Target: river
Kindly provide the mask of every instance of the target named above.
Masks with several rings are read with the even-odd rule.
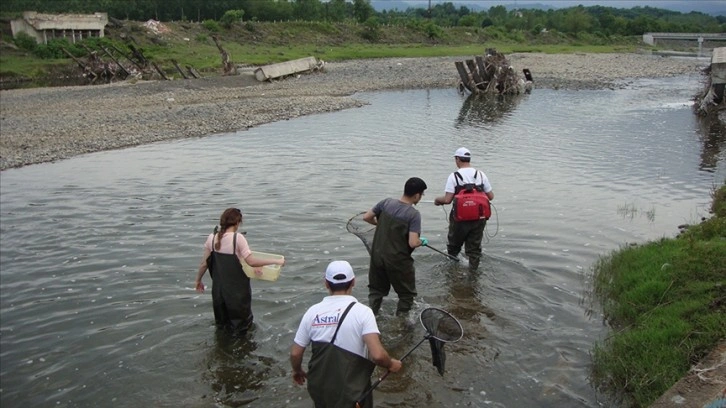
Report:
[[[404,369],[383,381],[374,394],[378,407],[596,407],[613,405],[588,382],[591,349],[609,333],[591,294],[592,264],[623,245],[676,236],[679,224],[694,223],[708,215],[712,189],[726,180],[726,133],[720,125],[703,124],[692,112],[691,99],[701,88],[699,75],[664,79],[630,81],[612,90],[533,90],[532,94],[507,98],[467,98],[450,89],[375,92],[356,95],[370,103],[361,108],[294,119],[238,132],[96,153],[57,162],[6,170],[0,174],[0,365],[2,406],[72,407],[205,406],[311,407],[305,388],[293,384],[287,357],[302,312],[325,295],[322,283],[325,265],[336,258],[350,261],[359,279],[353,294],[365,303],[368,255],[362,243],[344,228],[348,218],[387,197],[400,197],[405,179],[417,175],[428,183],[425,200],[441,195],[447,175],[454,170],[453,152],[462,145],[472,150],[472,164],[487,173],[496,194],[481,266],[475,273],[426,247],[415,250],[419,297],[414,314],[407,320],[394,317],[396,294],[385,299],[379,322],[384,343],[394,357],[404,355],[425,336],[416,314],[429,305],[447,310],[460,320],[465,332],[461,341],[446,345],[446,373],[441,377],[433,366],[426,342],[404,360]],[[287,257],[278,282],[253,281],[253,298],[256,326],[246,339],[231,339],[214,331],[210,292],[197,294],[192,285],[204,242],[226,207],[241,207],[250,248]],[[423,233],[435,249],[446,249],[446,221],[443,209],[422,201]]]

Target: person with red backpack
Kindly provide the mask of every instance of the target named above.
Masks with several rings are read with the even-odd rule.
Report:
[[[458,170],[450,174],[445,185],[445,194],[434,199],[434,205],[452,204],[452,209],[449,215],[449,225],[447,251],[449,255],[457,257],[463,245],[471,269],[478,268],[481,257],[481,245],[486,222],[491,215],[490,202],[494,197],[493,189],[487,176],[481,171],[471,167],[471,152],[467,149],[462,147],[457,149],[454,155],[455,162]]]

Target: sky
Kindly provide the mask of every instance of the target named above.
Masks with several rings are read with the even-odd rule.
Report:
[[[498,5],[526,7],[535,4],[550,6],[554,8],[565,8],[580,5],[588,6],[597,5],[619,8],[627,8],[648,6],[672,10],[686,13],[692,11],[697,11],[709,14],[717,14],[726,15],[726,0],[447,0],[458,6],[462,5],[472,8],[476,6],[485,9]],[[372,3],[384,4],[388,2],[397,3],[403,2],[416,7],[427,7],[430,0],[373,0]],[[431,0],[432,5],[446,0]]]

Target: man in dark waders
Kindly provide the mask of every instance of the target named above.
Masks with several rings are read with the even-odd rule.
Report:
[[[426,245],[429,241],[420,236],[421,230],[421,215],[414,206],[419,203],[427,187],[425,182],[416,176],[406,180],[403,196],[399,199],[388,198],[379,202],[363,216],[364,221],[377,226],[373,239],[369,269],[369,305],[377,316],[382,303],[383,297],[387,296],[392,286],[399,298],[397,306],[396,315],[402,315],[408,313],[413,306],[414,299],[417,294],[415,282],[415,269],[412,254],[415,248]]]
[[[402,366],[401,360],[391,358],[380,342],[379,332],[375,317],[370,308],[358,302],[351,294],[356,281],[351,265],[345,261],[333,261],[328,265],[325,275],[325,285],[330,295],[308,309],[301,321],[290,352],[293,381],[302,386],[307,378],[308,384],[307,388],[316,408],[353,408],[360,397],[367,391],[371,384],[370,379],[376,364],[393,372],[399,371]],[[312,343],[312,355],[306,373],[302,367],[303,355],[306,347]],[[362,401],[361,407],[373,407],[372,394]]]
[[[445,187],[444,195],[435,198],[434,204],[438,206],[452,203],[462,190],[472,187],[478,192],[486,196],[487,200],[493,200],[494,194],[490,181],[484,173],[471,166],[471,154],[469,150],[463,147],[455,151],[454,158],[457,170],[448,176]],[[479,266],[482,251],[481,246],[487,219],[479,217],[469,220],[456,220],[456,204],[455,202],[449,215],[449,223],[447,251],[449,255],[457,257],[463,245],[469,262],[470,270],[476,270]]]

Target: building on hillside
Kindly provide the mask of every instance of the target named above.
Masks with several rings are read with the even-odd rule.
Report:
[[[32,11],[25,11],[23,15],[22,19],[12,20],[11,25],[12,34],[14,38],[22,32],[34,37],[39,44],[47,44],[49,40],[57,38],[64,38],[73,43],[89,37],[104,37],[104,29],[108,22],[108,17],[107,13],[98,13],[82,15],[78,14],[43,14]]]

